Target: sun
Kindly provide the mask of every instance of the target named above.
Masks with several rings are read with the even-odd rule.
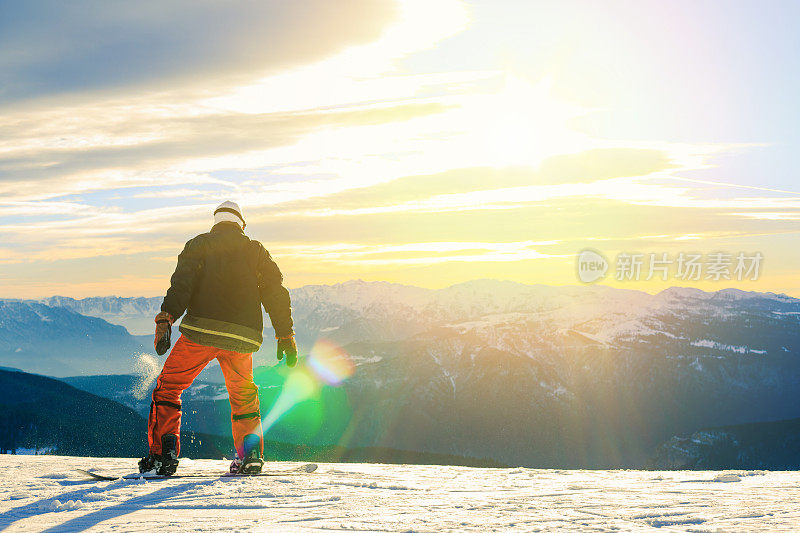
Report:
[[[491,94],[474,97],[465,102],[463,108],[463,125],[473,149],[484,154],[489,165],[499,167],[515,165],[526,165],[535,166],[548,157],[560,154],[577,152],[588,148],[591,142],[588,137],[570,127],[571,119],[586,114],[589,109],[568,102],[555,95],[549,77],[533,84],[516,75],[506,75],[501,89]]]

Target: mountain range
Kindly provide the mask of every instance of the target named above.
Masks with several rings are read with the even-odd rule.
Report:
[[[0,453],[79,455],[98,457],[134,457],[146,453],[146,420],[133,410],[114,401],[71,386],[59,380],[13,370],[0,369]],[[451,455],[423,453],[389,448],[349,448],[341,446],[312,446],[265,440],[265,459],[272,461],[370,462],[457,465],[491,467],[505,466],[492,460],[461,457]],[[181,440],[182,457],[218,459],[232,456],[232,440],[230,436],[205,434],[183,428]]]
[[[110,323],[100,318],[85,316],[65,307],[51,306],[42,303],[29,301],[0,300],[0,364],[30,372],[53,376],[65,376],[88,373],[126,373],[132,371],[136,357],[145,349],[142,339],[132,336],[124,327]]]
[[[78,390],[60,381],[47,377],[9,370],[0,370],[0,453],[14,453],[23,448],[35,453],[59,453],[65,455],[89,455],[108,456],[112,454],[135,456],[142,451],[142,443],[129,437],[133,434],[141,434],[146,431],[146,421],[132,410],[111,400]]]
[[[657,469],[682,470],[691,469],[698,470],[729,469],[752,470],[797,470],[800,466],[800,418],[788,420],[743,424],[699,430],[689,435],[675,436],[659,447],[653,456],[650,467]]]
[[[598,286],[557,287],[488,280],[479,280],[437,290],[380,282],[353,281],[330,286],[314,285],[291,290],[300,351],[308,353],[320,338],[339,345],[355,367],[355,374],[338,388],[350,411],[345,425],[301,438],[318,445],[331,444],[346,434],[348,446],[373,446],[489,458],[508,464],[549,467],[635,467],[647,464],[665,440],[713,427],[800,417],[797,395],[800,390],[800,300],[783,295],[726,289],[714,292],[675,287],[656,294]],[[72,320],[151,321],[161,299],[98,298],[81,300],[53,298],[46,302],[17,302],[37,333],[56,326],[36,314],[48,314],[39,305]],[[39,369],[33,357],[6,358],[19,340],[8,343],[5,322],[0,322],[0,363],[26,370]],[[108,358],[128,363],[128,371],[106,371],[91,358],[71,360],[73,374],[131,373],[130,356],[120,355]],[[273,344],[269,339],[254,360],[268,372],[275,363]],[[145,341],[116,329],[116,340]],[[219,379],[205,373],[200,377],[211,384]],[[224,401],[217,400],[219,417],[224,417]],[[58,361],[62,356],[56,352],[45,359]],[[91,323],[104,332],[110,324]]]

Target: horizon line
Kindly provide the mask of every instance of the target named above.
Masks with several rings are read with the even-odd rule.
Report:
[[[391,285],[429,291],[433,292],[447,290],[458,286],[481,282],[491,282],[512,284],[527,287],[572,288],[590,288],[595,287],[618,291],[634,292],[656,296],[672,289],[684,289],[692,291],[698,291],[705,294],[715,294],[725,291],[733,291],[751,294],[769,295],[796,299],[800,299],[782,292],[747,290],[729,286],[714,290],[707,290],[697,287],[682,285],[673,285],[657,291],[650,291],[642,289],[620,287],[601,283],[549,284],[545,283],[526,283],[512,280],[495,278],[477,278],[441,287],[434,288],[383,280],[366,280],[359,278],[353,278],[348,280],[331,284],[317,283],[308,284],[292,287],[286,287],[291,291],[299,290],[308,287],[334,287],[354,283]],[[36,297],[6,297],[0,296],[0,300],[7,301],[33,301],[51,298],[68,298],[76,301],[97,298],[118,298],[122,299],[145,298],[158,298],[164,296],[159,294],[153,295],[122,296],[114,294],[98,295],[77,297],[60,294],[52,294]]]

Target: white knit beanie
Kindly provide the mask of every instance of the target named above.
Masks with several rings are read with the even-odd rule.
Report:
[[[238,224],[243,228],[246,226],[241,210],[237,203],[230,201],[225,201],[216,208],[214,212],[214,224],[222,222],[234,222]]]

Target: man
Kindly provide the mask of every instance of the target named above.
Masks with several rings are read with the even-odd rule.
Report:
[[[227,201],[214,210],[214,224],[210,231],[188,241],[178,258],[178,263],[159,313],[156,317],[155,348],[160,356],[169,349],[172,323],[186,312],[179,328],[181,335],[167,359],[153,389],[148,428],[149,455],[139,462],[140,472],[153,472],[163,475],[173,475],[177,469],[180,446],[181,394],[212,359],[218,360],[226,382],[232,413],[232,430],[236,455],[230,467],[231,472],[251,474],[260,472],[263,464],[263,440],[257,387],[253,382],[252,355],[262,344],[262,304],[270,317],[277,340],[277,357],[280,362],[285,355],[288,366],[295,366],[297,358],[289,293],[283,285],[281,272],[261,243],[244,235],[245,222],[238,204]]]

